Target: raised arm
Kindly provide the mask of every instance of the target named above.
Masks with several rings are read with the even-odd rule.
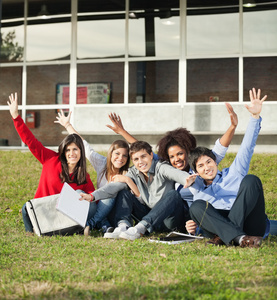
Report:
[[[105,125],[112,130],[117,134],[120,134],[127,142],[131,144],[137,141],[133,136],[129,134],[129,132],[125,130],[121,120],[120,116],[115,113],[111,113],[110,112],[109,117],[114,126],[109,125]]]
[[[236,128],[238,124],[238,119],[237,115],[234,111],[232,107],[229,103],[225,103],[225,105],[227,109],[230,116],[231,125],[220,139],[220,144],[225,147],[229,147],[230,144],[234,135]]]
[[[26,125],[22,119],[19,115],[18,110],[18,104],[17,93],[9,95],[9,101],[7,101],[9,108],[11,116],[12,116],[15,128],[19,135],[23,143],[27,145],[32,153],[42,164],[47,160],[51,158],[56,155],[56,152],[47,148],[43,146],[41,142],[37,140],[31,131]]]
[[[267,96],[266,94],[260,101],[261,94],[261,90],[259,89],[258,89],[257,93],[255,88],[251,88],[253,89],[249,91],[250,105],[245,104],[245,106],[249,112],[250,112],[252,117],[256,119],[259,119],[262,108],[263,102],[266,100]]]
[[[54,121],[54,123],[58,123],[64,127],[67,130],[68,134],[72,134],[75,133],[77,134],[83,139],[80,134],[76,131],[70,122],[70,120],[72,112],[70,111],[68,115],[69,116],[65,116],[63,111],[62,109],[59,113],[58,111],[58,116],[56,116],[57,121]]]
[[[13,119],[16,119],[18,116],[19,115],[18,110],[18,105],[17,94],[16,92],[14,96],[12,93],[9,97],[9,101],[7,101],[10,111],[10,113]]]
[[[249,92],[250,100],[250,104],[245,104],[245,106],[251,115],[242,141],[238,152],[234,161],[229,169],[229,173],[234,172],[243,176],[244,176],[248,173],[251,159],[253,154],[256,143],[261,128],[261,124],[262,118],[261,120],[260,115],[262,108],[263,102],[266,100],[267,96],[265,96],[260,100],[261,94],[260,88],[257,93],[254,88]]]

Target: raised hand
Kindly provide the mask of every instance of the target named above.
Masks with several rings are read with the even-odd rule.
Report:
[[[68,116],[65,116],[63,111],[62,109],[59,113],[58,111],[58,116],[56,116],[57,121],[54,121],[54,123],[58,123],[66,128],[70,123],[70,120],[72,112],[69,112]]]
[[[231,125],[234,127],[237,127],[238,123],[238,119],[237,115],[234,111],[232,106],[228,103],[225,103],[225,105],[227,109],[230,116]]]
[[[110,112],[109,117],[112,122],[114,126],[109,125],[105,125],[112,130],[117,134],[119,134],[129,143],[133,143],[137,141],[133,136],[129,134],[129,132],[125,130],[121,120],[120,116],[115,113],[111,113]]]
[[[250,103],[250,105],[245,104],[246,109],[253,115],[251,116],[257,119],[259,118],[262,107],[263,102],[266,100],[267,96],[266,94],[262,99],[260,99],[261,95],[261,91],[259,88],[256,94],[256,88],[251,88],[253,89],[249,91]]]
[[[110,119],[114,126],[109,125],[105,125],[116,133],[118,134],[122,134],[123,130],[124,132],[125,130],[122,123],[120,116],[115,113],[110,113],[109,115],[109,119]]]
[[[9,97],[9,101],[7,101],[8,106],[9,104],[10,113],[13,119],[17,118],[19,114],[18,111],[18,107],[17,94],[16,92],[14,96],[12,93]]]

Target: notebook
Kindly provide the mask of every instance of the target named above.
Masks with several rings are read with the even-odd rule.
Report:
[[[164,243],[167,244],[178,244],[186,242],[192,242],[196,240],[200,240],[204,238],[201,236],[196,236],[182,233],[173,231],[173,232],[170,233],[165,237],[160,238],[156,239],[149,239],[150,242]]]
[[[66,183],[65,182],[61,191],[59,199],[57,203],[56,209],[62,213],[66,215],[75,221],[83,227],[85,227],[89,209],[89,202],[85,200],[80,201],[80,195],[68,184]]]

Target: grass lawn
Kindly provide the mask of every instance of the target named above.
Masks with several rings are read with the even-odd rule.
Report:
[[[11,151],[0,151],[0,180],[1,184],[0,199],[0,299],[252,299],[277,299],[277,270],[276,266],[277,238],[271,236],[265,240],[259,249],[244,249],[237,247],[220,247],[206,246],[204,240],[186,244],[170,245],[150,243],[147,237],[132,242],[121,240],[104,240],[99,232],[94,232],[92,238],[79,235],[64,237],[59,236],[49,237],[26,236],[21,215],[19,211],[23,204],[34,196],[42,167],[29,152]],[[255,154],[252,160],[250,172],[259,176],[263,183],[266,202],[266,211],[270,219],[277,219],[276,207],[277,203],[276,175],[277,163],[277,155]],[[236,155],[228,154],[220,166],[227,167]],[[94,183],[97,183],[94,171],[90,165],[88,169]]]

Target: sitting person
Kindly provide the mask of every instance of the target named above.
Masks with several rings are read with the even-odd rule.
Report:
[[[186,179],[189,175],[187,172],[176,169],[171,166],[166,162],[161,162],[153,159],[152,147],[147,142],[137,141],[130,146],[130,156],[133,162],[134,166],[130,168],[126,176],[132,179],[137,186],[141,197],[137,197],[129,191],[125,189],[126,185],[120,181],[111,183],[92,193],[95,200],[104,199],[110,197],[114,197],[118,193],[116,202],[113,213],[114,218],[114,222],[118,227],[112,232],[105,233],[104,238],[119,238],[133,240],[139,238],[148,231],[150,233],[154,231],[159,232],[170,231],[177,229],[181,231],[185,231],[185,211],[182,199],[180,195],[174,188],[175,181],[185,186],[187,182]],[[138,220],[138,224],[133,228],[133,217]]]
[[[112,143],[108,151],[107,157],[100,154],[95,151],[86,140],[83,140],[86,156],[89,161],[97,173],[97,188],[100,188],[112,181],[120,179],[121,181],[125,181],[136,196],[140,196],[136,186],[130,178],[125,176],[129,167],[130,160],[129,153],[129,146],[127,142],[123,140],[117,140]],[[88,236],[90,233],[91,229],[102,229],[103,233],[109,230],[113,230],[110,223],[107,218],[114,205],[116,198],[110,198],[106,199],[101,199],[98,203],[96,211],[92,217],[88,219],[84,233]],[[61,111],[56,118],[55,123],[59,123],[66,129],[69,134],[75,133],[79,135],[70,122],[71,112],[66,117],[62,110]]]
[[[15,95],[11,94],[8,102],[10,113],[13,119],[14,125],[21,139],[29,148],[32,153],[39,161],[43,166],[37,190],[35,194],[34,198],[38,198],[58,194],[61,192],[63,185],[66,181],[74,190],[83,191],[80,193],[81,199],[89,200],[92,198],[91,193],[95,190],[89,175],[86,170],[86,160],[84,147],[81,138],[76,134],[69,135],[60,143],[58,153],[43,146],[35,137],[23,121],[18,112],[17,92]],[[26,232],[33,232],[33,227],[26,209],[26,205],[25,203],[22,209],[23,220]],[[94,215],[96,203],[91,203],[89,208],[88,219]]]
[[[192,174],[193,172],[190,168],[188,162],[188,156],[191,150],[195,149],[196,145],[196,138],[185,128],[177,128],[177,129],[167,132],[160,140],[157,145],[158,151],[158,155],[154,153],[154,159],[160,159],[163,161],[167,161],[174,167]],[[237,114],[234,111],[232,107],[229,103],[225,103],[227,110],[229,114],[231,123],[229,127],[222,137],[216,141],[215,145],[212,150],[216,157],[216,162],[218,165],[224,157],[234,135],[238,122]],[[109,117],[114,126],[108,125],[106,126],[115,132],[123,136],[129,143],[133,143],[137,140],[124,129],[120,116],[115,113],[111,113]],[[193,200],[193,196],[189,188],[182,188],[182,185],[177,183],[175,187],[180,193],[184,201],[184,204],[187,209],[191,204]],[[268,236],[268,234],[277,235],[277,220],[269,220],[267,223],[267,229],[264,237]],[[199,228],[196,232],[197,224],[192,220],[186,222],[186,230],[193,234],[198,234],[203,232]]]
[[[265,205],[262,184],[258,177],[251,175],[247,175],[256,142],[260,129],[261,119],[260,114],[263,102],[267,97],[266,95],[260,100],[261,91],[256,92],[254,88],[249,92],[251,104],[245,106],[251,114],[250,120],[245,134],[239,150],[234,161],[230,167],[224,169],[220,172],[215,161],[215,157],[211,150],[203,147],[199,147],[191,151],[189,158],[189,162],[192,169],[199,175],[197,178],[192,177],[190,182],[196,181],[189,187],[193,194],[193,202],[189,209],[191,217],[204,232],[208,236],[213,238],[207,243],[216,245],[231,244],[243,247],[259,247],[266,230],[267,218],[265,212]]]

